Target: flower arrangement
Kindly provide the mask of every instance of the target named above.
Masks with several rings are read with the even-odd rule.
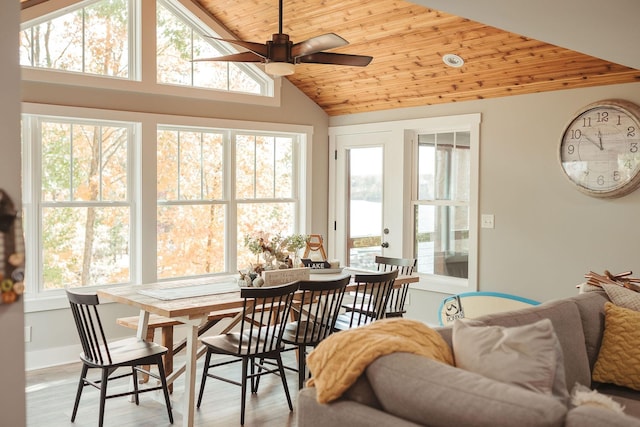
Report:
[[[251,265],[249,270],[244,272],[240,271],[241,279],[251,283],[258,279],[262,271],[275,269],[290,268],[297,266],[298,254],[299,250],[305,247],[308,241],[308,236],[304,234],[293,234],[288,236],[284,236],[279,233],[274,235],[270,235],[264,232],[259,232],[252,235],[248,234],[244,236],[244,244],[249,250],[253,254],[257,256],[257,262]],[[262,256],[263,262],[259,261]]]
[[[297,252],[307,244],[308,236],[303,234],[295,234],[288,236],[283,236],[279,233],[275,235],[270,236],[262,231],[254,235],[244,235],[244,244],[253,254],[258,256],[262,255],[266,264],[271,264],[275,261],[282,263],[286,263],[291,260],[291,256],[297,257]]]

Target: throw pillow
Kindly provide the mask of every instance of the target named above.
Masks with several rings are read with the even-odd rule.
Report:
[[[609,298],[614,304],[631,310],[640,311],[640,293],[637,292],[618,285],[610,284],[602,284],[602,286]]]
[[[618,306],[608,301],[605,305],[605,326],[601,346],[592,374],[592,379],[597,382],[614,384],[631,388],[635,390],[640,390],[640,312]]]
[[[562,349],[549,319],[543,319],[531,324],[514,327],[492,326],[472,326],[461,320],[454,322],[452,341],[456,366],[502,382],[517,385],[529,390],[555,396],[567,403],[569,397],[566,385]]]

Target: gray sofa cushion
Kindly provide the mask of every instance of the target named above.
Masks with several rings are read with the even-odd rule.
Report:
[[[419,427],[419,425],[399,418],[391,414],[348,400],[341,398],[329,404],[321,404],[317,402],[315,387],[301,389],[298,395],[296,413],[298,427],[334,427],[338,426],[361,427]]]
[[[612,384],[598,384],[596,389],[599,393],[607,395],[623,406],[625,414],[640,418],[640,401],[639,394],[637,391],[624,387],[617,386]]]
[[[494,427],[563,426],[567,409],[558,400],[550,396],[525,390],[519,387],[492,380],[477,374],[422,357],[405,353],[396,353],[379,358],[366,369],[366,375],[384,410],[401,418],[423,425],[434,427],[449,427],[453,424],[457,427]]]
[[[584,292],[570,299],[577,301],[581,316],[586,348],[590,366],[590,370],[592,370],[597,358],[601,344],[602,337],[604,329],[604,305],[609,299],[604,291],[600,291]]]
[[[354,401],[358,403],[378,409],[382,408],[366,376],[367,375],[361,375],[356,381],[343,395],[344,398]]]
[[[549,301],[542,305],[525,308],[516,311],[499,313],[476,318],[486,325],[517,326],[533,323],[545,318],[550,319],[562,347],[565,365],[566,386],[570,391],[577,382],[587,386],[591,385],[591,373],[589,360],[585,346],[585,339],[582,322],[578,306],[572,298]]]
[[[585,405],[575,408],[568,412],[565,423],[565,427],[600,427],[604,426],[611,427],[640,427],[640,419],[635,418],[627,415],[619,414],[607,409],[603,409],[598,407]]]

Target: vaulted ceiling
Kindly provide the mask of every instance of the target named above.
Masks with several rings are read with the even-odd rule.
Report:
[[[374,56],[374,60],[366,67],[357,67],[311,64],[298,64],[294,74],[286,78],[315,102],[330,116],[445,103],[565,89],[640,81],[640,70],[624,66],[492,27],[481,23],[401,0],[285,0],[284,5],[283,33],[289,34],[293,43],[332,31],[351,43],[332,52]],[[239,39],[262,43],[271,40],[272,34],[278,32],[278,0],[193,0]],[[459,55],[466,63],[460,68],[448,67],[441,57],[449,53]],[[22,0],[24,7],[44,0]]]
[[[289,34],[294,43],[323,33],[334,32],[349,41],[350,45],[331,51],[374,56],[374,60],[366,68],[315,64],[298,64],[295,73],[287,78],[330,115],[337,115],[425,105],[591,86],[640,81],[640,71],[552,45],[412,3],[395,0],[288,0],[284,4],[283,32]],[[278,2],[274,0],[194,0],[201,4],[211,15],[240,39],[263,43],[278,31]],[[451,68],[443,63],[442,56],[448,53],[457,54],[466,61],[462,68]]]

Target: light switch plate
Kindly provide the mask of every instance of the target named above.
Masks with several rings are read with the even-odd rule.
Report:
[[[495,227],[495,222],[494,215],[492,214],[482,214],[481,219],[481,227],[483,228],[494,229]]]

